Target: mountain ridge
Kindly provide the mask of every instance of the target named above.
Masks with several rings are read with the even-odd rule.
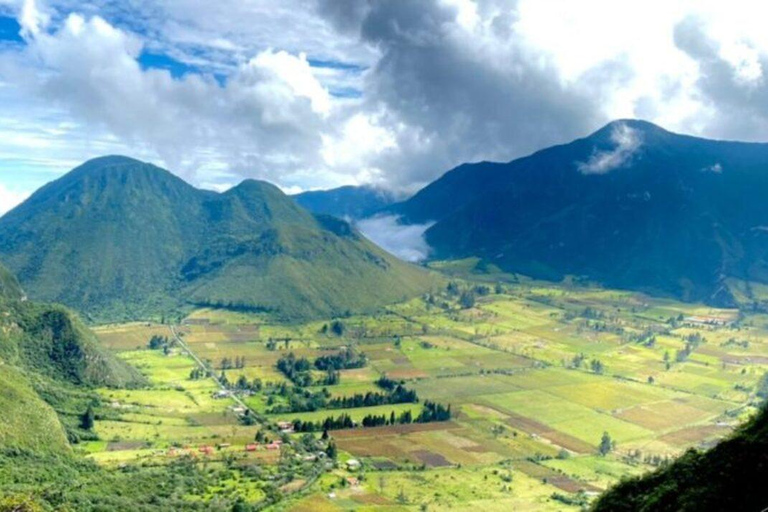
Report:
[[[397,194],[370,186],[362,186],[345,186],[327,190],[307,191],[292,196],[301,206],[316,214],[326,214],[341,218],[359,220],[373,215],[397,201]]]
[[[0,256],[17,275],[31,297],[50,302],[61,302],[102,320],[142,318],[197,305],[212,305],[269,311],[292,318],[339,315],[360,308],[367,311],[427,290],[432,280],[426,271],[399,261],[361,237],[339,235],[346,230],[335,224],[335,231],[327,229],[331,224],[307,212],[272,184],[250,179],[223,193],[197,189],[166,170],[127,157],[111,156],[90,160],[42,189],[0,219]],[[366,280],[370,278],[379,292],[368,297],[359,291],[367,288]],[[303,263],[318,254],[322,256],[314,273]],[[259,279],[248,270],[278,273]],[[233,299],[225,298],[231,286]],[[334,289],[338,297],[323,288]],[[293,290],[290,296],[282,288]]]
[[[768,282],[768,241],[759,227],[767,224],[768,210],[760,198],[768,189],[768,144],[716,141],[672,133],[644,121],[626,120],[610,123],[587,137],[545,149],[505,164],[460,165],[404,203],[393,207],[407,222],[438,221],[424,233],[436,260],[478,256],[507,270],[556,281],[571,274],[615,287],[722,305],[733,305],[737,302],[763,303],[768,297],[750,296],[749,281]]]

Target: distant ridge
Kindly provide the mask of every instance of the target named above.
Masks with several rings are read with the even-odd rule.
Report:
[[[212,306],[271,312],[287,320],[348,313],[352,311],[368,311],[422,292],[431,287],[432,277],[423,270],[400,261],[371,244],[343,222],[314,217],[274,186],[250,179],[224,193],[199,190],[159,167],[122,156],[109,156],[88,161],[61,178],[45,186],[0,219],[0,258],[16,273],[26,292],[34,299],[67,304],[100,321],[144,318],[195,306]]]
[[[332,215],[340,218],[361,219],[368,217],[396,202],[398,198],[394,193],[367,186],[345,186],[329,190],[309,191],[292,196],[301,206],[314,213]]]
[[[635,289],[720,305],[761,304],[768,300],[750,286],[748,282],[768,283],[768,164],[768,144],[716,141],[676,134],[644,121],[622,120],[612,122],[587,137],[549,148],[511,162],[467,164],[457,167],[406,201],[387,208],[411,223],[438,221],[425,233],[435,259],[477,256],[507,269],[536,277],[559,280],[566,275],[582,276],[611,286]]]

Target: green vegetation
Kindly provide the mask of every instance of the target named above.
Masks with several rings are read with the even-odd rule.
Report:
[[[19,284],[15,276],[0,264],[0,299],[15,300],[19,300],[23,297],[23,293]]]
[[[661,471],[689,448],[707,449],[757,410],[767,366],[768,316],[658,299],[639,294],[564,283],[558,286],[510,276],[467,273],[454,261],[451,283],[422,297],[393,305],[378,313],[289,323],[265,313],[201,309],[177,327],[144,322],[97,327],[102,355],[140,371],[144,379],[88,384],[90,372],[66,372],[43,365],[27,389],[44,405],[18,412],[19,422],[48,422],[59,430],[31,431],[0,459],[0,479],[16,464],[30,469],[0,485],[0,491],[16,500],[30,498],[46,507],[68,506],[80,509],[119,509],[130,498],[140,510],[260,508],[277,501],[280,510],[347,510],[355,508],[577,510],[590,506],[598,494],[625,478]],[[156,478],[165,472],[179,473],[160,490]],[[38,480],[50,481],[50,493],[40,495]],[[64,486],[67,480],[79,482],[75,490]],[[41,341],[54,338],[38,328]]]
[[[222,194],[198,190],[164,170],[124,157],[108,157],[91,160],[36,192],[24,203],[0,219],[0,258],[15,272],[32,299],[64,303],[98,322],[142,318],[179,318],[179,312],[205,305],[251,312],[267,312],[284,320],[344,315],[350,312],[369,312],[423,292],[433,285],[434,277],[420,268],[401,262],[364,239],[345,222],[331,217],[313,216],[271,184],[249,180]]]
[[[479,257],[486,266],[559,282],[570,274],[611,287],[632,289],[725,307],[740,304],[747,309],[768,307],[765,237],[753,236],[752,227],[761,226],[768,212],[762,197],[768,188],[768,178],[762,170],[768,160],[768,146],[703,139],[676,134],[641,120],[618,120],[585,137],[505,163],[484,162],[459,165],[406,201],[387,208],[410,223],[436,222],[424,236],[438,259]],[[595,153],[612,149],[615,130],[632,130],[642,141],[642,158],[629,159],[619,172],[606,176],[582,171],[582,167]],[[732,172],[702,172],[714,163]]]
[[[729,438],[708,451],[702,452],[690,450],[672,464],[649,475],[623,481],[600,498],[593,508],[594,512],[649,511],[666,512],[742,510],[764,510],[768,502],[765,494],[759,491],[768,475],[768,411],[764,408],[758,415]]]

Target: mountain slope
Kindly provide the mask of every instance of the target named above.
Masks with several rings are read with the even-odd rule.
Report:
[[[13,367],[0,362],[0,408],[3,412],[0,422],[0,445],[6,450],[27,450],[45,453],[62,453],[68,451],[68,443],[65,430],[61,424],[54,409],[36,393],[23,374]]]
[[[668,467],[646,476],[627,480],[606,492],[594,505],[593,512],[639,512],[736,511],[761,511],[768,507],[768,497],[761,490],[768,477],[768,410],[764,408],[761,413],[733,436],[704,453],[689,451]]]
[[[202,224],[188,221],[198,217],[200,210],[199,192],[166,171],[122,157],[107,157],[90,161],[61,178],[41,188],[26,201],[0,219],[0,257],[19,278],[31,298],[48,302],[60,302],[89,313],[95,311],[121,311],[124,303],[130,308],[139,308],[140,303],[147,302],[150,310],[168,303],[163,295],[188,252],[182,241],[194,237]],[[140,311],[129,309],[129,316]]]
[[[558,279],[568,274],[583,276],[611,285],[721,304],[733,304],[731,285],[743,281],[768,282],[768,204],[762,198],[768,191],[768,145],[704,140],[672,133],[642,121],[619,121],[570,144],[552,147],[507,164],[482,164],[460,167],[397,208],[413,221],[436,215],[438,221],[425,235],[437,258],[479,256],[506,269],[544,278]],[[452,197],[462,197],[448,206],[444,202]]]
[[[367,310],[427,290],[432,278],[422,270],[400,262],[359,237],[345,224],[316,218],[270,184],[249,180],[223,194],[196,189],[167,171],[126,157],[107,157],[91,160],[55,182],[48,184],[0,220],[0,256],[18,276],[28,294],[34,299],[67,304],[101,321],[145,317],[194,304],[267,310],[288,318],[341,314],[349,310]],[[370,297],[364,293],[372,289],[378,292]]]
[[[96,386],[120,387],[140,385],[144,380],[135,370],[102,349],[92,333],[85,328],[76,317],[62,307],[37,304],[20,300],[20,292],[0,297],[0,411],[0,445],[5,449],[19,449],[42,453],[67,452],[69,448],[68,439],[77,439],[81,434],[76,411],[83,412],[93,398],[87,390]],[[11,277],[9,272],[0,266],[0,272]]]
[[[0,266],[0,299],[20,300],[23,296],[23,292],[15,276],[11,272],[1,265]]]
[[[292,196],[299,205],[314,213],[331,215],[341,218],[360,219],[365,218],[394,203],[397,199],[395,195],[386,191],[366,186],[357,187],[353,186],[345,186],[330,190],[310,191]]]

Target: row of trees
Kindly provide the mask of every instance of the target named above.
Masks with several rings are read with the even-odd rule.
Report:
[[[318,357],[313,364],[319,370],[332,370],[353,369],[362,368],[366,366],[368,362],[367,356],[363,353],[359,354],[349,349],[345,349],[335,354]]]
[[[244,356],[235,356],[234,360],[228,357],[225,357],[221,360],[219,368],[222,370],[236,369],[240,369],[244,368],[246,364],[246,360]]]
[[[291,387],[283,383],[273,389],[268,400],[268,405],[272,406],[275,402],[274,397],[279,396],[285,398],[288,403],[275,405],[267,411],[272,414],[283,413],[312,412],[324,409],[341,409],[367,407],[405,403],[417,403],[419,398],[416,392],[405,387],[402,382],[396,382],[384,377],[384,385],[385,393],[375,392],[359,393],[349,396],[330,398],[331,394],[326,388],[316,393],[303,388]]]
[[[439,422],[451,420],[451,405],[445,406],[435,402],[426,401],[420,414],[414,417],[410,409],[397,415],[392,411],[389,416],[368,414],[362,419],[360,426],[365,428],[372,427],[405,424]],[[303,421],[299,419],[293,420],[293,427],[296,432],[314,432],[354,428],[358,425],[345,413],[337,417],[329,416],[322,422]]]
[[[406,389],[403,385],[398,385],[395,389],[385,394],[381,393],[368,392],[364,394],[358,393],[351,396],[337,397],[329,400],[327,404],[329,408],[350,408],[367,407],[403,403],[417,403],[419,399],[415,391]]]
[[[318,380],[313,379],[311,372],[312,366],[306,357],[297,358],[292,352],[281,357],[277,363],[277,369],[281,372],[298,387],[308,387],[314,385],[334,385],[340,383],[340,376],[339,369],[354,368],[359,368],[367,365],[367,358],[363,355],[358,356],[349,350],[333,356],[324,356],[315,361],[315,367],[326,372],[324,377]]]

